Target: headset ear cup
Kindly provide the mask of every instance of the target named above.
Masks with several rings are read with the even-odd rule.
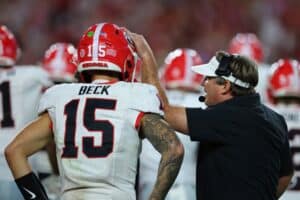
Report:
[[[230,64],[231,64],[234,58],[234,56],[232,55],[228,55],[227,57],[227,55],[223,57],[222,58],[216,71],[215,72],[216,74],[220,76],[224,76],[228,77],[231,73],[232,72],[230,68]]]

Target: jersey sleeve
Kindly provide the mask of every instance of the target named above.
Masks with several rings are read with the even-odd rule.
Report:
[[[39,81],[41,84],[43,88],[44,90],[45,88],[45,90],[53,85],[53,83],[50,78],[47,72],[44,70],[40,68],[37,68],[40,70],[37,70],[37,77],[39,77]]]
[[[128,118],[133,120],[134,124],[134,127],[138,130],[140,127],[141,120],[143,117],[145,113],[150,113],[157,114],[163,116],[163,112],[161,102],[158,96],[158,92],[156,88],[153,86],[145,84],[136,84],[131,94],[130,107],[128,108],[132,111],[127,114]]]
[[[139,84],[134,91],[131,98],[132,102],[130,105],[130,108],[137,111],[145,113],[153,113],[161,115],[163,115],[162,105],[158,95],[158,91],[157,90],[154,86],[146,84]]]
[[[53,85],[53,83],[50,78],[48,74],[45,70],[40,67],[42,66],[32,65],[21,65],[17,67],[23,69],[23,71],[21,72],[28,74],[28,75],[35,84],[42,87],[42,89],[44,89],[45,90]]]
[[[40,102],[38,108],[38,113],[39,115],[49,110],[54,109],[55,105],[55,99],[57,99],[57,98],[54,91],[56,87],[54,86],[45,91],[45,92],[42,96],[40,100]]]

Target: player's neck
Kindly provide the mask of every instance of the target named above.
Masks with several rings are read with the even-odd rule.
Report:
[[[119,81],[119,79],[115,77],[104,75],[95,75],[93,76],[92,77],[92,81],[99,80],[106,80],[110,82],[113,81]]]
[[[7,70],[9,70],[13,68],[13,66],[1,66],[0,64],[0,69]]]

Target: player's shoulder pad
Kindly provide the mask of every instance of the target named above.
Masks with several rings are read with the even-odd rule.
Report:
[[[49,75],[41,66],[37,65],[18,65],[16,68],[19,72],[23,74],[27,74],[27,77],[28,75],[33,82],[34,80],[39,82],[45,86],[49,87],[50,86],[53,84],[51,80],[50,79]]]
[[[144,83],[140,83],[134,82],[136,83],[132,83],[132,87],[136,89],[136,90],[148,92],[146,91],[155,91],[157,94],[157,88],[154,86],[150,84]]]
[[[144,112],[148,112],[160,114],[163,115],[161,102],[158,95],[158,90],[153,85],[142,83],[134,83],[132,87],[131,96],[132,94],[131,103],[131,108],[134,109]]]
[[[46,73],[47,75],[47,72],[40,67],[42,66],[36,65],[17,65],[16,68],[21,71],[27,72],[38,73]]]
[[[50,87],[45,90],[45,94],[52,95],[60,95],[62,94],[69,89],[70,85],[72,85],[72,83],[64,83],[60,84],[57,84]]]
[[[55,107],[57,101],[60,100],[63,95],[65,95],[66,91],[69,91],[68,84],[56,84],[58,85],[54,85],[47,89],[46,89],[41,98],[40,101],[38,109],[38,112],[39,114],[45,111],[54,107]]]

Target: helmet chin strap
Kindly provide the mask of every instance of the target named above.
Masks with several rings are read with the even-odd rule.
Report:
[[[136,68],[137,62],[139,58],[139,55],[138,57],[137,53],[134,52],[133,54],[134,58],[134,67],[131,79],[131,82],[134,82],[135,77],[136,73]]]
[[[128,48],[129,48],[133,56],[134,60],[134,67],[131,79],[131,80],[129,81],[134,82],[135,75],[136,71],[136,68],[137,62],[139,58],[138,54],[134,51],[130,45],[128,43]]]

